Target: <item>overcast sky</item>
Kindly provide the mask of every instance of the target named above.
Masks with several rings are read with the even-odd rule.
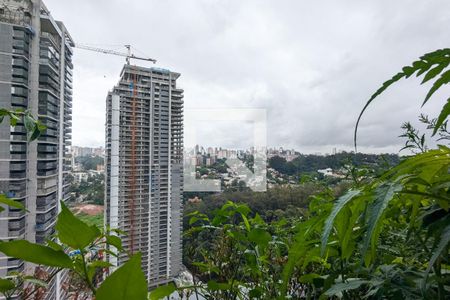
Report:
[[[182,73],[178,85],[185,90],[185,109],[252,108],[267,109],[267,145],[296,149],[302,152],[331,152],[332,148],[351,149],[353,128],[358,114],[370,95],[384,81],[425,52],[449,46],[450,36],[450,0],[322,1],[246,1],[206,0],[202,1],[98,0],[49,0],[45,2],[55,19],[63,21],[76,42],[94,45],[105,48],[126,51],[119,45],[130,44],[141,51],[135,55],[145,55],[158,59],[156,66]],[[73,145],[104,146],[105,96],[116,82],[125,59],[120,57],[75,49],[74,64]],[[376,101],[363,118],[358,142],[361,150],[371,152],[398,151],[402,142],[398,137],[402,121],[415,120],[420,112],[436,115],[445,98],[437,94],[421,111],[420,106],[428,86],[418,87],[419,80],[411,79],[395,86]],[[186,133],[196,131],[196,142],[205,145],[239,148],[251,145],[252,125],[240,122],[208,121],[191,122],[187,119]]]

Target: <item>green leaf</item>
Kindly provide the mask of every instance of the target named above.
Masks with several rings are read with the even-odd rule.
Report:
[[[341,257],[345,259],[350,259],[351,256],[356,247],[356,239],[359,233],[359,230],[356,230],[357,226],[356,224],[361,215],[366,207],[365,201],[355,201],[349,205],[348,204],[348,209],[351,215],[347,220],[347,227],[344,231],[342,238],[340,239],[341,247]]]
[[[329,216],[325,222],[325,226],[322,234],[321,243],[321,255],[323,255],[325,251],[326,246],[328,242],[329,236],[331,232],[333,225],[335,219],[338,214],[345,205],[361,193],[361,191],[359,190],[349,190],[349,191],[338,199],[334,205],[332,210]]]
[[[72,268],[72,260],[62,251],[58,251],[46,246],[31,243],[25,240],[16,240],[14,241],[4,242],[0,243],[0,251],[6,255],[12,257],[20,259],[37,264],[48,266],[64,268]]]
[[[218,283],[218,282],[214,280],[211,280],[207,282],[208,289],[212,291],[223,290],[228,290],[230,288],[230,284],[226,283]]]
[[[14,113],[12,112],[8,115],[10,115],[10,125],[14,127],[15,126],[16,126],[18,121],[20,121],[20,118]]]
[[[199,220],[201,220],[201,219],[195,216],[192,216],[189,220],[189,225],[191,225]]]
[[[15,288],[15,286],[14,282],[8,279],[6,279],[0,278],[0,293],[4,293]]]
[[[20,209],[25,211],[26,210],[22,203],[12,200],[8,198],[3,194],[0,194],[0,203],[12,207]]]
[[[433,254],[429,262],[428,269],[427,267],[426,273],[429,273],[434,264],[438,258],[444,251],[449,244],[450,240],[450,225],[447,225],[443,230],[439,240],[439,243],[435,249],[434,248]]]
[[[418,173],[418,171],[424,172],[429,172],[431,166],[442,166],[450,163],[450,148],[444,146],[440,146],[439,149],[432,150],[422,153],[416,155],[403,160],[400,164],[393,168],[388,171],[379,178],[382,180],[386,180],[397,177],[410,174]]]
[[[0,109],[0,115],[1,117],[8,116],[9,116],[9,112],[10,113],[7,109],[1,108]]]
[[[371,96],[363,108],[359,115],[355,126],[354,135],[354,141],[355,147],[356,149],[357,130],[362,116],[367,109],[369,105],[373,102],[373,100],[386,90],[386,89],[394,83],[399,81],[401,79],[407,75],[403,72],[400,72],[395,75],[389,80],[383,83],[381,87]]]
[[[283,266],[282,277],[281,294],[286,295],[291,278],[295,267],[301,259],[309,249],[310,244],[316,245],[316,240],[309,241],[310,236],[316,232],[322,225],[324,221],[324,216],[316,216],[318,217],[313,217],[303,222],[300,222],[297,226],[298,233],[296,233],[295,240],[293,244],[289,249],[288,260],[284,267]]]
[[[314,273],[311,273],[303,275],[298,280],[302,283],[313,283],[314,279],[318,278],[322,278],[321,277],[319,274]]]
[[[248,237],[250,241],[255,243],[260,246],[264,247],[272,240],[272,236],[266,230],[258,228],[254,228],[248,233]]]
[[[104,252],[114,257],[118,257],[118,254],[113,251],[112,251],[108,249],[103,249]]]
[[[114,235],[107,235],[106,238],[106,243],[115,247],[120,251],[124,250],[123,249],[122,246],[122,242],[120,238]]]
[[[117,228],[109,228],[106,230],[114,232],[118,235],[122,235],[126,236],[127,234],[127,233]]]
[[[450,113],[450,97],[447,101],[447,102],[443,107],[438,118],[437,119],[432,135],[434,136],[445,121]]]
[[[417,71],[417,77],[428,71],[422,83],[426,82],[440,74],[450,63],[450,49],[446,48],[447,49],[439,49],[421,56],[419,60],[412,63],[412,66],[405,66],[402,71],[393,76],[391,79],[383,83],[381,87],[369,98],[359,115],[354,130],[354,144],[356,149],[357,132],[362,116],[374,99],[382,93],[389,87],[403,78],[407,78]],[[434,92],[440,88],[443,84],[447,84],[450,80],[450,69],[442,74],[440,78],[433,84],[433,86],[428,93],[423,104],[425,104]],[[436,64],[436,67],[429,69]]]
[[[25,278],[24,276],[24,281],[28,283],[30,283],[36,286],[43,287],[47,287],[48,285],[45,281],[35,278],[31,276],[26,276]]]
[[[113,266],[112,264],[106,261],[98,260],[96,261],[95,261],[89,264],[89,266],[97,268],[105,268]]]
[[[444,69],[444,68],[448,66],[448,62],[444,62],[433,68],[425,75],[423,80],[421,84],[425,83],[440,74]]]
[[[363,245],[362,255],[365,254],[370,244],[372,245],[372,250],[374,250],[376,242],[378,238],[378,234],[380,230],[381,224],[380,220],[383,214],[389,203],[392,199],[396,192],[401,191],[402,185],[396,182],[393,183],[382,185],[376,188],[375,193],[376,197],[374,203],[370,206],[369,211],[369,215],[368,228]]]
[[[23,118],[25,128],[28,133],[32,132],[34,129],[35,125],[35,121],[30,115],[26,114]]]
[[[41,133],[37,127],[35,127],[31,133],[30,135],[30,132],[27,132],[28,140],[31,141],[35,140],[39,137]]]
[[[334,296],[338,296],[342,295],[343,290],[344,291],[357,289],[363,285],[369,283],[367,282],[369,281],[356,279],[357,280],[352,280],[348,282],[338,283],[335,284],[328,289],[324,294],[329,297]]]
[[[263,290],[261,288],[257,287],[253,289],[252,288],[249,292],[249,295],[250,299],[260,299],[263,294]]]
[[[98,268],[106,268],[114,266],[110,263],[106,261],[97,260],[89,264],[88,264],[87,268],[88,272],[88,277],[91,282]],[[81,264],[80,266],[81,270],[83,267]]]
[[[46,240],[47,246],[51,247],[53,249],[58,251],[59,250],[63,251],[63,247],[59,244],[52,240],[49,239],[47,241]]]
[[[216,266],[200,262],[192,262],[192,265],[198,267],[201,272],[211,272],[217,274],[221,273],[220,272],[220,269]]]
[[[251,229],[250,224],[247,217],[245,216],[247,215],[241,214],[241,218],[242,217],[247,231],[251,231],[249,230]]]
[[[426,103],[430,98],[441,86],[449,83],[450,81],[450,70],[448,70],[442,74],[440,78],[433,83],[433,85],[427,94],[424,101],[422,105],[426,104]]]
[[[166,297],[168,297],[176,291],[176,288],[174,284],[172,283],[170,283],[166,285],[160,286],[156,288],[150,292],[150,300],[154,300],[163,299]]]
[[[238,212],[242,215],[243,215],[247,216],[251,211],[249,207],[247,205],[243,204],[239,205],[237,205],[236,210]]]
[[[99,229],[95,225],[89,226],[85,223],[74,216],[71,211],[70,211],[61,200],[61,206],[62,210],[58,216],[58,219],[55,227],[58,232],[57,235],[61,242],[75,249],[83,249],[95,240],[101,233]]]
[[[105,280],[98,289],[96,295],[96,300],[127,300],[131,299],[136,300],[142,300],[147,299],[147,284],[145,276],[141,268],[141,258],[140,254],[135,254],[123,265],[109,276]]]

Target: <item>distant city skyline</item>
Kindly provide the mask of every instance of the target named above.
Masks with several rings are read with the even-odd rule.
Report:
[[[268,151],[273,150],[278,150],[282,149],[285,151],[294,151],[303,154],[328,155],[343,152],[350,152],[355,151],[353,147],[346,147],[341,148],[337,147],[333,147],[328,150],[322,151],[309,152],[307,151],[303,152],[299,149],[293,148],[289,148],[281,146],[268,146],[267,149]],[[91,155],[100,156],[104,156],[105,147],[101,146],[95,147],[88,146],[72,145],[72,154],[75,156],[73,157]],[[195,149],[196,145],[201,147],[207,152],[209,148],[226,150],[231,151],[248,151],[253,147],[243,148],[237,148],[220,146],[203,145],[197,144],[189,147],[184,147],[184,152],[188,153]],[[383,152],[382,149],[377,153],[392,153],[387,151]],[[399,154],[410,154],[405,150],[404,153]],[[397,154],[398,151],[394,151],[393,154]],[[364,152],[359,149],[357,150],[360,152]]]

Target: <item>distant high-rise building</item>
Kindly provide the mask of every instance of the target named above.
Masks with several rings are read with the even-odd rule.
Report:
[[[59,200],[69,199],[69,184],[67,176],[71,165],[69,149],[71,142],[72,88],[72,49],[74,43],[62,22],[55,21],[43,3],[38,0],[0,0],[0,107],[11,109],[27,109],[47,126],[46,131],[35,141],[28,143],[25,125],[20,122],[14,127],[10,127],[8,119],[0,124],[0,192],[25,205],[27,212],[10,207],[0,213],[0,240],[25,239],[32,242],[43,243],[52,237],[59,208]],[[34,266],[0,254],[0,278],[12,271],[23,271],[32,272]],[[48,298],[60,298],[59,279],[53,281],[48,288]]]
[[[147,68],[136,66],[124,65],[120,81],[107,96],[106,133],[106,210],[105,215],[107,224],[112,228],[118,228],[126,233],[123,237],[123,247],[129,252],[133,253],[142,252],[142,268],[147,277],[149,288],[170,281],[180,273],[182,265],[181,222],[182,212],[183,170],[183,90],[177,87],[176,82],[180,74],[159,68]],[[110,256],[109,261],[114,265],[119,266],[127,260],[127,255],[122,255],[117,258]]]

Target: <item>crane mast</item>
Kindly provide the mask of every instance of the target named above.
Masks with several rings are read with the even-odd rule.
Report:
[[[131,45],[125,45],[123,46],[127,49],[127,53],[125,53],[113,50],[94,47],[88,45],[82,44],[76,44],[75,47],[80,49],[97,52],[101,53],[108,54],[125,57],[126,59],[127,64],[130,64],[130,59],[134,59],[138,60],[149,61],[156,64],[156,60],[151,58],[137,56],[132,53],[131,52]]]

